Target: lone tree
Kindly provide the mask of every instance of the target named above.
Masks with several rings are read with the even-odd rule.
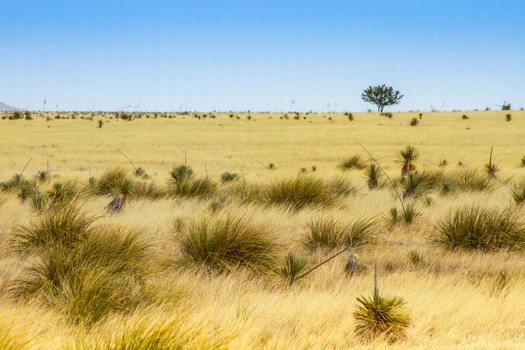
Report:
[[[400,95],[400,93],[398,90],[394,90],[391,86],[388,87],[384,84],[375,86],[374,87],[370,86],[366,89],[364,91],[361,96],[364,101],[377,105],[378,112],[383,112],[385,106],[388,106],[398,104],[404,95]]]

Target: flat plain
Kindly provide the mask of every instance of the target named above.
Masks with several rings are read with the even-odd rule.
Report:
[[[517,349],[525,347],[525,245],[503,246],[490,245],[466,249],[439,244],[440,224],[452,220],[452,214],[461,208],[473,207],[512,214],[523,224],[524,208],[511,194],[525,179],[525,111],[459,111],[455,112],[398,112],[389,117],[373,113],[54,113],[31,113],[31,119],[8,120],[11,113],[1,113],[0,126],[0,259],[0,345],[9,349],[42,349],[139,348],[152,339],[160,340],[149,348],[312,349],[383,348],[460,349]],[[76,192],[67,205],[90,217],[93,236],[130,235],[143,249],[111,277],[132,280],[118,287],[115,295],[86,288],[93,272],[80,261],[72,277],[88,281],[76,284],[62,277],[60,268],[47,276],[38,269],[49,262],[48,242],[30,245],[20,234],[64,209],[52,205],[58,197],[56,183],[73,187]],[[264,233],[271,243],[268,261],[254,269],[255,262],[228,263],[217,269],[205,259],[197,263],[188,258],[187,235],[198,235],[199,223],[223,223],[229,218],[243,220]],[[401,339],[363,339],[355,333],[357,297],[373,295],[375,261],[381,295],[402,297],[410,320]],[[351,225],[362,219],[373,221],[369,240],[362,244],[338,242],[332,245],[308,244],[313,223],[331,219],[332,226]],[[288,184],[301,187],[301,179],[333,192],[327,200],[301,202],[302,198],[274,197],[275,189]],[[305,272],[348,246],[347,250],[305,276],[291,282],[278,272],[289,253],[306,260]],[[191,179],[205,182],[205,189],[184,192],[174,168],[191,168]],[[410,145],[419,151],[408,178],[401,179],[400,153]],[[104,191],[94,191],[110,170],[124,175],[129,182]],[[381,174],[377,188],[370,188],[367,169],[379,163],[403,198],[401,202],[387,177]],[[103,208],[119,191],[127,194],[126,206],[119,213],[109,213]],[[359,270],[349,276],[344,267],[351,255],[357,260]],[[68,264],[73,258],[67,253],[86,246],[60,246],[51,248],[66,253]],[[401,217],[405,207],[414,208],[417,214],[409,223]],[[407,183],[420,174],[424,185],[412,187]],[[35,201],[37,192],[48,197],[45,204]],[[28,192],[18,185],[25,179]],[[342,165],[354,156],[354,164]],[[453,182],[460,177],[463,181],[454,187]]]

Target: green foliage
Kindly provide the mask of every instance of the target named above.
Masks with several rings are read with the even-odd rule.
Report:
[[[32,221],[27,225],[19,226],[15,232],[14,239],[14,247],[19,250],[39,248],[46,248],[59,247],[65,249],[75,245],[89,235],[95,218],[82,213],[76,206],[67,206],[58,210],[49,212],[44,215]]]
[[[35,190],[33,194],[31,196],[29,200],[29,204],[32,209],[39,212],[43,212],[47,207],[49,201],[48,197],[38,190]]]
[[[302,239],[302,243],[309,249],[316,249],[320,248],[331,249],[347,247],[355,248],[375,243],[377,239],[376,230],[376,220],[372,218],[359,218],[350,223],[342,223],[331,217],[322,217],[324,218],[313,219],[307,223]]]
[[[404,148],[406,149],[401,150],[397,159],[396,158],[396,163],[401,164],[401,169],[402,175],[406,175],[410,172],[416,170],[416,165],[413,163],[418,160],[420,156],[419,150],[412,146],[408,146]]]
[[[421,216],[421,214],[412,203],[408,203],[410,204],[405,205],[405,209],[402,214],[403,221],[407,224],[409,224],[413,223],[416,218],[420,216]]]
[[[183,165],[178,165],[180,166],[175,166],[171,172],[169,173],[171,177],[170,181],[171,181],[176,185],[185,181],[189,180],[194,177],[193,176],[193,170],[191,166]]]
[[[170,174],[171,177],[169,181],[171,186],[172,195],[186,197],[208,197],[215,194],[217,189],[217,184],[209,179],[207,178],[194,178],[193,171],[190,166],[182,165],[174,167]]]
[[[344,160],[339,166],[340,169],[347,170],[356,169],[361,170],[365,168],[366,166],[366,161],[364,161],[359,155],[356,155]]]
[[[80,195],[81,191],[80,186],[75,182],[70,181],[68,182],[55,182],[52,187],[47,193],[48,198],[53,206],[69,205]]]
[[[401,179],[400,183],[402,187],[403,193],[403,198],[409,197],[420,198],[427,193],[430,189],[429,183],[428,183],[426,178],[422,174],[416,173],[409,173],[405,178]]]
[[[358,305],[353,313],[356,323],[355,332],[358,337],[366,341],[369,341],[384,336],[389,343],[404,339],[406,337],[405,333],[406,329],[410,324],[410,316],[404,311],[405,303],[403,298],[395,296],[390,298],[377,294],[372,298],[367,298],[362,296],[357,298]]]
[[[364,90],[361,96],[364,101],[370,103],[374,104],[378,107],[378,112],[383,112],[384,107],[398,104],[404,95],[401,95],[398,90],[394,90],[392,86],[388,86],[384,85],[370,86]]]
[[[520,250],[525,248],[525,224],[517,212],[506,209],[505,210],[484,208],[477,205],[471,205],[462,207],[450,213],[436,224],[434,231],[434,241],[445,248],[452,249],[491,251],[502,249]]]
[[[507,103],[504,101],[502,105],[502,110],[504,111],[511,110],[511,103]]]
[[[274,270],[276,274],[284,280],[288,285],[292,285],[299,276],[305,272],[307,265],[307,259],[293,255],[292,253],[288,253],[283,262]]]
[[[258,271],[270,269],[275,264],[277,246],[268,228],[254,223],[251,219],[244,217],[227,216],[221,217],[202,218],[180,227],[181,231],[175,238],[180,248],[182,255],[181,263],[192,265],[209,270],[219,272],[227,272],[240,267]]]
[[[380,187],[380,181],[382,176],[382,172],[376,164],[370,164],[365,170],[365,175],[367,180],[368,188],[372,190],[372,189],[376,189]]]
[[[279,205],[286,206],[294,210],[299,210],[309,206],[317,206],[326,207],[334,204],[338,194],[333,191],[348,189],[340,187],[341,183],[335,183],[330,185],[319,179],[306,176],[299,176],[293,179],[281,180],[272,184],[262,191],[262,201],[269,205]]]

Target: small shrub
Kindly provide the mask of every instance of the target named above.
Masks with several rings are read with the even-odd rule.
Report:
[[[508,103],[504,102],[502,106],[502,110],[504,111],[509,110],[511,110],[511,103]]]
[[[79,185],[74,182],[71,181],[63,183],[59,182],[55,182],[52,187],[47,193],[48,198],[53,206],[69,205],[80,195],[81,191]]]
[[[470,118],[465,114],[463,114],[462,117],[463,120],[467,120]]]
[[[386,225],[389,230],[393,228],[396,224],[400,222],[401,218],[398,211],[396,207],[392,207],[383,217],[386,222]]]
[[[301,274],[305,272],[307,265],[307,259],[293,255],[292,253],[288,253],[283,262],[274,270],[277,275],[285,281],[288,285],[292,285]]]
[[[430,190],[429,184],[424,176],[418,173],[409,173],[406,177],[401,180],[400,183],[402,187],[403,193],[403,198],[410,197],[420,198]]]
[[[524,155],[521,159],[521,167],[525,167],[525,157]]]
[[[47,182],[50,178],[50,176],[49,171],[45,170],[38,171],[36,178],[41,182]]]
[[[410,122],[410,126],[417,126],[419,123],[419,119],[415,117],[413,117]]]
[[[365,161],[358,155],[356,155],[343,161],[339,166],[340,169],[347,170],[356,169],[361,170],[365,168],[366,166],[366,161]]]
[[[403,221],[407,224],[412,224],[417,217],[421,216],[421,214],[412,203],[405,205],[405,209],[402,214]]]
[[[351,184],[351,182],[344,178],[336,177],[331,179],[326,182],[327,190],[334,194],[335,196],[339,196],[343,197],[351,195],[356,194],[358,190]]]
[[[411,264],[415,267],[416,267],[420,266],[423,262],[423,257],[421,254],[414,250],[413,250],[409,252],[408,257]]]
[[[225,173],[221,174],[221,182],[225,183],[234,181],[238,179],[239,177],[240,176],[236,173],[224,172]]]
[[[302,241],[305,247],[312,250],[320,248],[329,249],[348,247],[356,248],[362,246],[374,243],[377,239],[375,231],[376,227],[376,221],[372,218],[363,218],[354,220],[352,223],[345,224],[337,221],[333,218],[329,217],[328,218],[312,219],[306,226]]]
[[[448,165],[449,164],[447,160],[445,159],[442,160],[441,159],[438,165],[440,167],[444,167]]]
[[[258,271],[269,269],[275,264],[276,259],[275,254],[277,246],[271,232],[266,227],[257,225],[250,218],[242,217],[227,216],[222,218],[218,217],[204,218],[179,227],[182,232],[175,237],[182,254],[181,263],[195,266],[217,272],[227,272],[240,267],[246,268]]]
[[[185,181],[189,180],[194,177],[193,176],[193,170],[190,166],[184,165],[181,165],[174,167],[172,171],[169,173],[171,177],[170,181],[174,182],[175,184],[176,185]]]
[[[490,251],[502,249],[520,250],[525,248],[525,224],[517,213],[508,209],[503,210],[482,208],[478,205],[472,205],[458,208],[436,224],[434,241],[446,248],[451,249],[473,250]]]
[[[138,177],[142,177],[147,176],[146,171],[141,167],[139,167],[135,169],[135,175]]]
[[[512,120],[512,115],[510,114],[506,114],[506,121],[509,122]]]
[[[125,172],[121,169],[115,168],[117,169],[111,169],[106,171],[98,180],[94,180],[91,186],[91,192],[96,195],[115,195],[119,193],[127,192],[126,195],[130,193],[133,183],[127,176]]]

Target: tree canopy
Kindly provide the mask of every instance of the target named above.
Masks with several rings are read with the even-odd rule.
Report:
[[[398,104],[404,95],[401,95],[398,90],[394,90],[392,86],[388,86],[384,85],[370,86],[364,90],[361,96],[364,101],[377,105],[378,112],[383,112],[385,106],[388,106]]]

